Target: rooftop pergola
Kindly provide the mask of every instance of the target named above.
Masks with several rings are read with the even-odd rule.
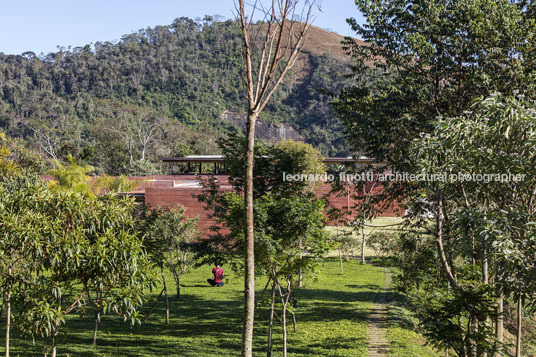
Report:
[[[180,164],[186,165],[185,166],[187,173],[191,173],[193,167],[197,166],[197,173],[203,173],[203,164],[213,164],[213,169],[212,173],[217,174],[221,174],[225,173],[225,163],[223,155],[189,155],[191,156],[179,157],[168,157],[163,159],[163,163],[168,163],[169,167],[169,173],[173,174],[173,166]],[[337,164],[350,164],[363,165],[375,163],[376,160],[362,156],[358,158],[348,157],[329,157],[322,160],[323,163],[328,165]]]

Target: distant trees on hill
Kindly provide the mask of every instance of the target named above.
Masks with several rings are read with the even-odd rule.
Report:
[[[231,124],[221,120],[221,114],[227,109],[242,109],[244,100],[241,78],[242,74],[239,24],[231,20],[217,21],[208,16],[198,22],[187,18],[178,18],[170,25],[144,29],[124,36],[117,43],[103,42],[68,49],[61,47],[57,52],[38,55],[30,51],[17,56],[0,54],[0,125],[8,135],[25,139],[29,146],[48,159],[63,159],[70,154],[109,174],[127,173],[133,166],[132,162],[143,159],[155,163],[163,156],[178,154],[185,147],[193,153],[214,153],[217,149],[213,139],[229,131]],[[326,155],[345,152],[340,123],[334,116],[327,97],[320,90],[337,91],[344,81],[345,64],[326,55],[318,55],[311,52],[307,54],[276,93],[263,117],[269,121],[290,123],[300,131],[305,139],[321,149]],[[114,119],[117,113],[109,112],[112,107],[117,111],[134,113],[126,120],[135,120],[137,113],[145,112],[159,118],[151,139],[140,146],[139,139],[131,148],[120,130],[110,130],[110,113]],[[113,159],[108,153],[113,150]]]

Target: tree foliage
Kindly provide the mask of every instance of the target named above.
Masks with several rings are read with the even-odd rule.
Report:
[[[403,273],[402,285],[414,299],[424,328],[433,343],[452,348],[459,355],[480,355],[502,349],[502,299],[516,300],[521,310],[524,289],[513,283],[533,269],[529,260],[522,262],[532,250],[532,198],[535,186],[530,177],[527,181],[487,181],[451,179],[449,174],[525,174],[532,177],[534,149],[532,145],[534,84],[534,37],[536,30],[532,2],[497,0],[461,1],[430,1],[426,0],[382,1],[356,1],[368,24],[361,26],[354,20],[348,21],[367,44],[348,39],[345,45],[354,58],[354,85],[343,90],[333,105],[337,114],[343,121],[354,150],[375,158],[386,164],[365,168],[379,173],[390,172],[447,175],[445,180],[439,179],[384,183],[382,193],[373,195],[370,216],[386,207],[376,206],[381,202],[403,201],[406,209],[406,232],[397,243],[397,257]],[[508,289],[501,281],[508,276],[510,280]],[[364,184],[356,184],[356,198]],[[493,332],[491,320],[496,324]]]
[[[6,138],[4,133],[0,130],[0,179],[20,174],[20,169],[18,165],[12,160],[10,160],[11,152],[9,148],[5,146]]]
[[[275,299],[280,300],[282,325],[286,342],[286,320],[287,309],[291,310],[296,324],[294,313],[291,305],[295,305],[294,289],[298,287],[302,275],[314,275],[318,261],[333,245],[326,230],[325,202],[315,196],[307,182],[283,180],[283,173],[294,174],[321,174],[324,169],[319,152],[307,144],[290,142],[284,142],[270,146],[257,142],[255,165],[254,203],[255,273],[268,276],[273,292],[271,299],[268,299],[272,312],[275,307]],[[243,254],[245,249],[244,218],[244,201],[241,195],[244,183],[243,155],[244,137],[232,136],[226,140],[221,140],[222,150],[225,154],[225,162],[231,173],[230,181],[233,185],[233,190],[222,190],[219,183],[215,177],[204,181],[204,192],[199,197],[200,201],[204,202],[215,218],[228,231],[217,230],[210,239],[198,243],[198,252],[204,256],[205,261],[227,262],[238,268],[243,268]]]
[[[197,218],[190,219],[185,216],[183,208],[178,208],[172,209],[163,207],[159,207],[145,212],[141,215],[140,229],[144,236],[144,243],[154,262],[157,266],[167,268],[172,274],[176,283],[177,299],[180,295],[180,283],[181,277],[189,271],[196,261],[194,257],[193,244],[199,237],[198,232],[196,228]]]
[[[100,315],[108,313],[116,313],[132,324],[139,322],[139,309],[145,295],[145,289],[151,285],[151,264],[143,249],[142,242],[136,235],[133,225],[131,201],[110,196],[94,196],[85,192],[65,191],[51,191],[44,183],[21,180],[11,180],[0,186],[0,229],[2,260],[2,286],[5,295],[12,306],[15,326],[24,333],[44,340],[46,352],[50,347],[55,354],[60,327],[67,322],[66,315],[75,311],[82,314],[93,309],[95,316],[95,340]]]
[[[235,124],[221,118],[226,109],[240,116],[244,113],[242,91],[239,85],[242,77],[241,46],[240,30],[237,21],[218,21],[208,16],[202,20],[196,21],[184,17],[176,19],[170,25],[144,29],[124,36],[116,43],[104,42],[73,48],[61,48],[56,52],[38,55],[28,52],[21,55],[0,55],[0,125],[10,137],[23,138],[28,146],[48,160],[66,160],[70,153],[80,162],[92,165],[99,172],[115,175],[128,173],[134,162],[141,160],[152,162],[156,167],[146,168],[151,175],[162,169],[160,162],[162,157],[178,155],[185,146],[193,153],[202,154],[218,153],[215,139],[235,129]],[[327,96],[319,90],[338,91],[344,81],[345,63],[330,56],[308,53],[303,56],[303,71],[293,72],[276,92],[263,117],[268,123],[290,123],[310,142],[327,154],[345,153],[340,121],[335,118]]]
[[[356,84],[343,90],[335,104],[335,111],[344,122],[354,149],[404,169],[409,163],[407,156],[410,143],[422,132],[429,132],[433,127],[432,122],[436,116],[454,117],[463,113],[476,97],[484,97],[496,92],[511,94],[515,91],[521,91],[526,95],[534,94],[534,60],[532,54],[536,24],[522,1],[492,0],[466,1],[431,1],[427,0],[381,1],[358,0],[355,4],[367,20],[367,24],[361,26],[353,18],[347,21],[366,44],[347,38],[346,47],[354,59],[354,76]]]

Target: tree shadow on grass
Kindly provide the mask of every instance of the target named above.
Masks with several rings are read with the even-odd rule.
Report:
[[[236,338],[241,332],[242,324],[241,316],[243,302],[237,293],[234,299],[228,301],[206,300],[194,295],[183,294],[178,301],[173,295],[169,298],[170,310],[170,324],[165,324],[165,304],[162,296],[151,315],[145,323],[131,327],[129,323],[124,322],[116,316],[102,316],[101,325],[98,335],[95,351],[88,351],[92,338],[93,320],[87,316],[82,319],[70,318],[68,322],[69,328],[59,345],[59,355],[69,354],[75,356],[80,356],[83,349],[83,356],[146,356],[151,355],[186,356],[209,355],[213,352],[222,355],[234,355],[240,352],[240,340]],[[201,345],[191,342],[198,339],[203,344],[203,336],[208,336],[205,344]],[[23,355],[41,355],[41,346],[37,346],[36,353]],[[212,336],[216,336],[220,343],[214,345],[215,340]],[[147,313],[148,305],[143,312]],[[159,295],[153,295],[154,299]]]
[[[181,284],[181,289],[182,287],[187,288],[195,287],[208,288],[215,288],[213,287],[207,283],[204,284],[190,284],[192,285]]]
[[[296,291],[297,306],[295,310],[298,326],[298,335],[305,326],[315,325],[319,330],[309,330],[308,334],[317,334],[318,338],[298,342],[293,340],[292,323],[289,321],[289,353],[301,356],[313,354],[318,355],[341,356],[355,355],[359,349],[366,349],[366,334],[357,326],[353,327],[352,323],[366,324],[368,320],[369,310],[377,294],[378,285],[370,285],[377,291],[337,291],[322,289],[303,288]],[[329,326],[336,326],[339,322],[343,323],[344,332],[337,331],[338,336],[329,338]],[[257,321],[267,321],[269,312],[266,307],[262,311],[258,311]],[[356,331],[348,330],[349,326]],[[274,342],[274,346],[280,346]],[[327,332],[328,336],[323,335]]]
[[[376,290],[380,287],[378,285],[370,284],[357,285],[355,284],[348,284],[344,286],[349,288],[356,289],[363,289]]]
[[[368,264],[370,264],[377,267],[396,267],[397,265],[397,261],[395,257],[387,256],[372,256],[368,258]]]
[[[171,320],[169,325],[165,324],[165,304],[162,296],[148,320],[141,325],[132,327],[117,316],[102,316],[96,347],[91,347],[93,320],[90,315],[80,319],[75,316],[70,316],[67,325],[61,328],[61,337],[58,351],[59,355],[86,356],[144,356],[155,355],[178,356],[207,356],[214,355],[225,356],[240,355],[240,337],[242,328],[243,296],[242,291],[228,290],[224,287],[215,294],[208,290],[203,289],[201,294],[182,294],[178,300],[173,294],[169,297]],[[304,288],[296,291],[297,306],[296,311],[299,326],[312,322],[336,323],[340,321],[366,322],[369,312],[366,303],[373,303],[379,286],[373,285],[347,285],[352,291],[340,291],[324,289]],[[344,351],[351,351],[367,342],[362,336],[348,337],[324,337],[311,341],[306,339],[289,346],[289,352],[297,355],[320,354],[324,351],[332,351],[334,355],[344,355]],[[268,308],[258,308],[256,328],[263,332],[256,335],[254,343],[260,351],[266,344],[265,330],[267,322]],[[33,346],[25,338],[23,356],[42,355],[40,342]],[[150,308],[150,303],[142,309],[142,314],[146,314]],[[201,284],[189,285],[205,287]],[[155,298],[159,295],[155,293],[151,298]]]
[[[417,323],[417,321],[412,312],[406,297],[405,295],[395,290],[390,290],[387,294],[387,300],[389,303],[389,318],[391,323],[405,329],[411,330],[415,330]]]

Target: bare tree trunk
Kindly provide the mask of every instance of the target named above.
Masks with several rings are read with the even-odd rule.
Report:
[[[4,292],[2,292],[2,306],[0,308],[0,321],[2,320],[4,312],[6,307],[4,297],[3,299],[4,295]]]
[[[295,334],[297,331],[297,324],[296,317],[295,313],[291,311],[292,316],[293,320],[293,330]]]
[[[286,317],[286,304],[283,300],[282,316],[282,320],[283,338],[283,357],[287,357],[287,336]]]
[[[518,299],[517,314],[517,324],[516,345],[516,357],[521,357],[521,347],[522,327],[522,312],[523,304],[521,295]]]
[[[132,144],[132,140],[133,139],[129,138],[128,143],[129,162],[130,166],[134,165],[133,164],[133,153]]]
[[[52,348],[51,355],[52,357],[56,357],[57,351],[57,339],[59,332],[59,327],[61,323],[61,321],[57,318],[55,323],[53,336],[52,341]],[[62,302],[62,297],[58,295],[57,299],[57,303],[60,307]]]
[[[488,264],[487,249],[487,243],[485,239],[484,238],[483,245],[483,253],[482,262],[482,275],[483,283],[485,284],[489,284]],[[490,321],[489,322],[489,317],[485,316],[483,322],[482,320],[482,324],[481,328],[485,330],[488,326]],[[487,352],[483,352],[481,357],[488,357],[488,356]]]
[[[298,274],[298,288],[302,288],[303,286],[303,275],[302,270],[300,267]],[[299,243],[300,255],[300,259],[302,258],[303,254],[303,243],[301,239],[300,239]]]
[[[8,289],[7,296],[7,309],[6,314],[7,312],[6,326],[5,347],[5,357],[9,357],[10,353],[10,337],[11,317],[11,300],[10,302],[11,296],[11,289]],[[9,273],[10,275],[11,271],[10,269]]]
[[[497,306],[497,314],[495,330],[496,330],[496,338],[499,343],[502,343],[504,339],[504,320],[503,316],[504,302],[504,296],[502,292],[499,298],[498,297]],[[494,355],[498,356],[502,356],[502,349],[503,348],[499,347],[500,348],[499,352]]]
[[[141,156],[140,161],[144,161],[145,160],[145,156],[146,148],[144,145],[141,152]]]
[[[272,292],[271,296],[270,315],[269,323],[268,336],[268,340],[267,357],[271,357],[272,353],[272,343],[273,323],[274,314],[275,302],[275,296],[276,292],[275,287],[275,282],[272,282]]]
[[[58,331],[58,326],[56,326],[55,329],[52,341],[52,346],[51,357],[56,357],[57,353],[57,341]]]
[[[181,275],[185,273],[185,269],[183,267],[182,272],[182,274],[178,273],[174,268],[170,270],[171,271],[176,284],[176,298],[177,300],[180,299],[180,290],[181,292],[180,284]]]
[[[167,287],[164,272],[163,265],[161,268],[161,274],[163,283],[163,287],[165,299],[166,311],[166,324],[169,324],[169,300],[168,298]]]
[[[476,357],[477,357],[478,353],[478,346],[477,342],[474,338],[470,340],[471,352],[471,356]],[[479,321],[477,317],[475,316],[473,316],[471,323],[471,329],[475,332],[475,336],[478,331],[479,329]]]
[[[458,289],[459,287],[456,280],[453,275],[451,267],[446,257],[446,256],[443,244],[443,222],[444,218],[443,213],[443,195],[441,191],[438,201],[438,213],[436,219],[437,226],[436,243],[441,263],[450,284],[453,288]]]
[[[93,345],[96,345],[97,341],[97,333],[99,325],[99,312],[97,311],[95,311],[94,316],[94,324],[93,341]]]
[[[245,293],[244,316],[242,351],[242,356],[252,356],[252,347],[254,316],[255,302],[254,280],[255,276],[254,267],[255,269],[254,256],[254,232],[253,209],[253,177],[254,155],[254,145],[255,125],[257,117],[257,113],[251,111],[248,113],[247,126],[247,149],[245,173],[245,192],[244,196],[245,206],[245,224],[246,238],[245,261]]]
[[[277,281],[277,285],[282,304],[282,313],[281,318],[283,337],[283,357],[287,357],[287,333],[286,316],[286,312],[291,292],[291,285],[288,280],[288,285],[286,294],[283,293],[283,289],[280,283]]]
[[[465,357],[469,356],[468,355],[468,343],[467,338],[468,337],[464,336],[463,331],[460,331],[460,337],[462,342],[462,355]],[[461,315],[458,315],[458,323],[461,327],[463,322],[462,317]],[[471,331],[467,331],[467,334],[471,333],[469,332]]]
[[[366,238],[364,224],[363,225],[361,228],[362,232],[362,241],[361,258],[361,263],[364,264],[366,263],[365,258],[366,240]]]
[[[144,322],[148,319],[154,310],[155,307],[159,299],[164,292],[164,289],[162,289],[161,293],[160,293],[155,301],[151,307],[148,313],[145,317],[143,321]]]
[[[340,274],[343,274],[343,266],[342,253],[340,247],[338,250],[339,254],[340,268]]]
[[[445,349],[445,357],[449,357],[449,348],[448,345]],[[450,285],[448,281],[447,282],[447,293],[450,293]],[[419,290],[419,288],[416,289]]]

